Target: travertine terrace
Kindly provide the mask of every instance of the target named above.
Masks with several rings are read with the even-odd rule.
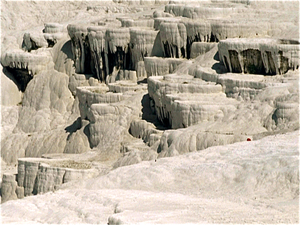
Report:
[[[27,221],[58,223],[96,223],[100,221],[108,224],[133,223],[211,223],[236,222],[275,223],[299,223],[298,206],[295,202],[299,197],[299,164],[297,160],[297,137],[299,126],[299,3],[295,1],[281,1],[223,0],[219,1],[141,0],[112,0],[108,1],[45,1],[1,2],[1,116],[1,197],[5,222],[22,220],[8,216],[9,209],[18,211],[19,199],[43,199],[50,192],[55,194],[66,190],[72,197],[74,188],[83,188],[86,194],[88,189],[116,189],[137,190],[154,193],[167,192],[164,204],[172,211],[169,201],[175,193],[191,197],[207,199],[210,195],[216,202],[216,208],[221,207],[222,217],[215,212],[199,218],[196,207],[180,218],[172,214],[165,216],[159,212],[157,221],[144,219],[133,212],[140,213],[138,209],[131,208],[133,213],[124,212],[133,205],[125,201],[114,206],[113,213],[109,213],[112,206],[103,203],[103,216],[96,217],[61,221],[60,216],[35,220],[28,214]],[[291,144],[276,144],[266,153],[264,142],[269,143],[274,135],[280,135],[280,140],[291,139]],[[229,203],[230,213],[226,214],[219,200],[221,194]],[[251,217],[237,211],[241,204],[247,205]],[[246,199],[260,197],[259,203],[261,208],[250,209],[256,203]],[[149,201],[149,213],[154,211],[155,202]],[[187,210],[181,199],[177,203],[180,209]],[[241,145],[250,152],[238,151]],[[202,208],[213,207],[204,201]],[[155,199],[158,194],[150,194]]]

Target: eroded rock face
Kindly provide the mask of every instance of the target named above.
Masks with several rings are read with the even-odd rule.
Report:
[[[17,105],[17,104],[21,102],[22,94],[17,85],[18,84],[13,75],[8,72],[8,71],[0,66],[1,74],[1,84],[2,82],[1,91],[1,106]],[[3,71],[4,69],[5,71],[5,72]]]
[[[35,75],[44,70],[47,70],[48,65],[51,61],[51,56],[47,50],[38,50],[34,52],[30,53],[24,52],[20,50],[13,50],[6,52],[2,58],[1,62],[4,67],[12,74],[14,78],[17,82],[21,91],[24,92],[29,82],[33,77]]]
[[[187,56],[186,55],[186,36],[187,38],[186,27],[181,23],[169,23],[165,22],[160,24],[160,29],[161,41],[163,46],[164,52],[165,57],[178,58]]]
[[[167,58],[149,57],[145,57],[144,61],[145,69],[147,73],[147,77],[154,76],[165,75],[173,73],[181,63],[185,61],[184,59],[171,58]]]
[[[7,84],[7,89],[1,89],[2,105],[23,103],[18,108],[18,120],[1,141],[1,158],[8,164],[18,163],[18,175],[4,175],[2,185],[2,201],[56,190],[62,183],[94,176],[94,168],[86,162],[101,162],[107,166],[107,170],[161,157],[168,157],[201,150],[211,146],[228,144],[285,130],[297,129],[299,125],[298,98],[299,47],[298,32],[298,19],[295,8],[275,4],[270,11],[253,2],[247,4],[228,1],[220,2],[194,2],[188,3],[155,1],[166,5],[159,8],[155,5],[139,7],[139,3],[153,5],[154,1],[118,1],[112,6],[88,6],[72,20],[57,22],[45,22],[43,30],[27,30],[10,41],[23,41],[23,50],[15,49],[17,45],[4,40],[10,50],[2,52],[1,62],[5,78],[11,78],[15,84],[4,78],[2,86]],[[84,170],[76,168],[77,163],[27,158],[41,157],[46,154],[58,154],[62,156],[76,154],[86,160],[83,164],[92,168]],[[125,12],[133,12],[128,17]]]
[[[90,169],[90,165],[79,162],[75,162],[71,160],[61,159],[44,159],[24,158],[18,160],[18,172],[17,176],[13,174],[4,174],[2,179],[1,192],[1,199],[2,203],[7,201],[25,197],[27,196],[45,193],[50,191],[54,191],[58,189],[61,184],[77,180],[90,178],[96,175],[97,171],[93,169]],[[83,167],[81,169],[75,167]]]
[[[15,177],[15,175],[9,174],[4,174],[2,178],[1,191],[1,203],[3,203],[9,200],[16,200],[18,197],[16,191],[17,187],[17,183]]]
[[[88,46],[88,41],[86,37],[87,35],[87,26],[85,25],[75,25],[69,24],[67,30],[68,28],[68,33],[71,39],[72,43],[72,51],[76,70],[74,71],[77,73],[90,73],[91,66],[90,65],[90,54]]]
[[[48,46],[48,44],[43,35],[41,34],[43,33],[25,33],[23,37],[23,39],[22,48],[26,51],[30,52],[31,50],[35,50],[39,48],[46,47]]]
[[[293,70],[299,68],[299,44],[297,41],[287,40],[265,39],[229,39],[220,42],[218,46],[219,50],[220,59],[222,60],[228,71],[236,73],[262,74],[271,75],[282,74],[286,73],[289,69]]]
[[[104,149],[110,146],[111,150],[105,154],[111,157],[116,157],[120,149],[122,142],[126,139],[131,121],[138,116],[141,108],[141,99],[145,92],[139,91],[136,93],[134,93],[118,103],[109,103],[111,104],[100,103],[92,104],[88,111],[87,116],[87,120],[90,122],[89,127],[90,136],[89,139],[92,147],[94,147],[102,151],[107,151]]]
[[[16,128],[22,130],[27,133],[32,132],[48,130],[57,126],[55,121],[63,118],[64,114],[66,114],[70,111],[73,102],[73,98],[68,88],[68,75],[53,70],[52,73],[48,71],[40,74],[33,79],[29,84],[24,94],[20,116],[19,121]],[[37,96],[33,93],[41,93]],[[26,118],[32,118],[29,120]]]
[[[106,74],[107,74],[104,61],[105,59],[104,55],[105,41],[105,35],[106,29],[100,26],[98,27],[89,27],[88,30],[88,39],[91,51],[91,57],[94,63],[94,68],[96,75],[99,80],[104,81],[106,80]]]
[[[47,41],[48,47],[52,47],[61,39],[66,35],[64,35],[66,32],[66,28],[63,24],[55,23],[45,23],[45,27],[43,30],[43,35],[46,41]]]
[[[132,69],[137,70],[138,68],[138,63],[144,61],[145,57],[152,56],[154,53],[156,47],[157,49],[157,46],[155,46],[155,39],[157,38],[158,32],[152,30],[130,29],[130,46],[131,60],[133,67]],[[144,76],[138,76],[138,81],[146,77]]]

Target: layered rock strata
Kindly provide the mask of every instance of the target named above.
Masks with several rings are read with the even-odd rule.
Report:
[[[56,23],[45,23],[45,27],[43,30],[43,35],[46,40],[48,44],[48,47],[52,47],[60,40],[64,37],[67,32],[67,31],[66,27],[62,24]]]
[[[31,53],[25,52],[21,50],[15,50],[7,51],[4,55],[1,60],[2,65],[7,68],[9,72],[13,75],[17,82],[21,91],[24,92],[28,83],[33,77],[33,76],[37,74],[43,70],[47,70],[49,64],[52,60],[50,53],[46,50],[40,49],[41,50],[32,51]]]
[[[220,58],[226,67],[229,72],[238,73],[261,74],[271,75],[282,74],[286,73],[289,69],[293,70],[299,68],[299,42],[296,40],[288,40],[266,39],[228,39],[220,42],[218,46],[219,48],[219,54]]]
[[[90,178],[97,175],[97,171],[95,169],[91,169],[89,164],[82,162],[76,162],[71,160],[61,159],[49,159],[27,158],[19,158],[18,161],[18,171],[17,175],[11,174],[4,174],[3,176],[1,188],[2,203],[6,201],[33,195],[45,193],[51,191],[55,191],[61,184],[81,179],[85,179]],[[65,166],[67,167],[57,167],[56,164]],[[76,169],[76,167],[82,167],[82,169]]]
[[[139,8],[139,3],[150,4],[154,1],[117,1],[116,6],[88,6],[82,15],[76,11],[77,19],[60,23],[45,23],[43,32],[26,31],[23,38],[25,51],[15,50],[4,52],[1,61],[5,71],[10,70],[24,93],[16,124],[1,142],[1,158],[8,164],[17,162],[20,157],[40,157],[47,153],[82,153],[78,158],[94,154],[88,160],[107,164],[109,169],[149,160],[197,151],[211,146],[231,143],[299,127],[298,109],[299,81],[298,77],[299,62],[298,19],[294,12],[297,7],[286,10],[285,4],[273,5],[271,10],[262,10],[257,2],[251,2],[247,5],[234,2],[198,2],[179,4],[174,1],[164,7],[164,12],[147,6]],[[2,186],[2,201],[55,190],[63,183],[76,179],[83,179],[93,174],[88,163],[82,163],[82,169],[76,169],[78,164],[70,161],[31,159],[19,159],[19,175],[4,175]],[[124,16],[123,12],[135,12],[131,17]]]
[[[87,26],[85,25],[69,24],[67,28],[68,29],[68,33],[71,39],[72,43],[72,51],[76,70],[74,71],[77,73],[90,73],[91,66],[90,63],[91,63],[90,58],[90,49],[88,46],[88,40],[86,39],[87,33]]]
[[[173,73],[181,63],[185,61],[184,59],[170,58],[149,57],[148,57],[145,57],[144,62],[145,69],[147,74],[147,77],[154,76],[165,75]]]
[[[199,79],[195,79],[191,76],[169,75],[171,76],[164,76],[150,77],[148,80],[148,90],[150,98],[152,98],[155,103],[155,109],[158,119],[166,125],[174,129],[192,125],[204,120],[214,120],[215,117],[223,116],[223,111],[229,111],[232,103],[226,102],[226,95],[222,93],[222,86],[203,81]],[[219,104],[223,102],[226,105]],[[234,111],[234,108],[230,110]]]

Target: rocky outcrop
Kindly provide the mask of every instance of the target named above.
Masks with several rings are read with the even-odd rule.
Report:
[[[173,73],[181,63],[185,61],[184,59],[171,58],[167,58],[149,57],[145,57],[144,61],[145,67],[145,69],[147,73],[147,77],[154,76],[165,75]]]
[[[90,142],[92,147],[97,147],[97,145],[100,149],[103,145],[107,145],[113,143],[115,145],[120,142],[123,138],[124,133],[128,131],[130,119],[132,117],[134,117],[135,112],[127,106],[112,105],[106,104],[97,104],[93,104],[90,108],[89,112],[87,115],[87,119],[90,123],[89,128],[90,134]]]
[[[91,65],[90,56],[91,56],[87,38],[86,39],[87,33],[87,25],[73,24],[69,24],[67,28],[68,29],[68,33],[71,39],[72,43],[72,50],[75,67],[75,72],[78,73],[90,73]]]
[[[48,47],[53,47],[58,41],[64,37],[67,32],[66,28],[63,24],[55,23],[45,23],[45,27],[43,30],[43,35],[48,44]]]
[[[22,48],[26,51],[30,52],[31,50],[35,50],[39,48],[46,47],[48,46],[48,44],[44,37],[42,33],[25,33],[23,37],[23,39]]]
[[[72,76],[75,72],[75,71],[72,52],[71,50],[72,48],[70,39],[68,38],[66,34],[64,34],[64,35],[61,39],[57,40],[57,43],[53,46],[52,53],[53,60],[54,64],[54,69],[58,71],[59,72],[67,74],[68,76]]]
[[[28,83],[33,77],[33,76],[37,74],[43,70],[47,70],[49,64],[52,60],[50,53],[44,49],[39,49],[30,53],[19,50],[12,50],[5,53],[1,60],[1,64],[11,73],[18,83],[20,90],[24,92]]]
[[[130,132],[133,137],[142,139],[144,142],[145,143],[151,147],[156,141],[158,141],[163,133],[163,131],[159,130],[151,123],[144,120],[136,119],[130,123],[129,133]]]
[[[210,7],[204,3],[202,6],[196,5],[190,5],[174,4],[170,4],[165,6],[165,12],[172,14],[175,16],[180,17],[185,17],[195,19],[204,19],[213,18],[217,15],[222,18],[223,17],[229,14],[231,14],[236,12],[239,10],[236,8],[226,7],[226,3],[222,5],[222,8],[217,6],[212,8],[213,7]]]
[[[217,46],[217,43],[198,42],[193,42],[191,46],[190,54],[190,58],[193,59],[208,52],[212,49]]]
[[[118,102],[124,99],[125,98],[122,93],[117,93],[109,92],[108,93],[109,89],[106,85],[101,85],[103,86],[95,87],[78,87],[76,93],[78,97],[79,101],[79,107],[80,111],[81,119],[86,119],[87,117],[87,113],[91,106],[96,103],[111,103]]]
[[[9,200],[14,200],[18,199],[18,197],[16,191],[17,187],[17,183],[16,180],[15,175],[11,174],[4,174],[2,178],[1,191],[1,203],[3,203]]]
[[[275,101],[275,106],[276,110],[275,110],[273,115],[272,116],[275,122],[277,127],[280,127],[280,129],[285,129],[292,126],[297,126],[298,123],[299,125],[299,111],[298,94],[294,93],[294,94],[283,95],[276,98]]]
[[[130,46],[131,60],[133,67],[132,69],[137,70],[138,68],[138,63],[144,61],[144,58],[153,55],[153,48],[155,48],[154,43],[155,45],[155,39],[157,38],[158,32],[153,30],[142,30],[139,28],[137,29],[130,29]],[[146,77],[143,76],[138,76],[138,81]]]
[[[7,201],[25,197],[28,196],[45,193],[50,191],[54,191],[58,189],[60,185],[64,183],[90,178],[97,175],[97,170],[91,169],[89,164],[80,161],[76,162],[71,160],[61,159],[57,159],[20,158],[18,161],[18,171],[17,175],[11,174],[4,174],[2,179],[1,192],[1,199],[2,203]]]
[[[186,28],[183,23],[170,23],[164,22],[159,25],[161,41],[163,46],[164,52],[164,56],[170,58],[177,58],[186,57],[186,36],[187,38]]]
[[[125,18],[119,18],[117,19],[121,21],[121,26],[124,27],[141,27],[145,28],[147,27],[152,28],[154,25],[154,21],[153,19],[137,18],[139,19]]]
[[[225,111],[229,110],[231,104],[225,100],[226,96],[222,92],[222,86],[218,85],[210,84],[201,80],[195,79],[190,76],[184,76],[174,75],[176,76],[150,77],[148,81],[148,86],[149,96],[155,101],[155,109],[158,119],[167,126],[174,128],[186,127],[194,124],[200,121],[207,120],[214,120],[214,117],[218,117]],[[221,103],[225,103],[224,107]]]
[[[105,53],[107,58],[106,63],[106,68],[107,74],[110,74],[116,71],[124,69],[127,69],[131,67],[130,62],[130,58],[128,45],[130,41],[130,36],[129,29],[127,28],[108,28],[106,32]]]
[[[180,18],[170,17],[158,17],[154,18],[154,29],[156,30],[160,30],[160,25],[163,23],[174,23],[176,24],[182,21],[181,20]]]
[[[93,176],[100,163],[108,170],[144,161],[202,150],[211,146],[227,144],[254,138],[283,130],[295,129],[299,126],[298,99],[299,39],[294,30],[298,30],[298,18],[293,7],[291,16],[280,7],[272,6],[272,10],[263,10],[250,0],[248,5],[230,1],[192,2],[182,4],[178,1],[172,1],[164,7],[149,6],[154,1],[119,1],[110,6],[89,4],[82,12],[76,10],[69,13],[77,16],[71,21],[65,21],[44,23],[44,31],[28,30],[19,36],[3,38],[4,43],[17,42],[4,49],[1,60],[6,78],[2,84],[8,83],[4,98],[2,104],[18,104],[22,99],[22,104],[5,113],[5,125],[10,124],[9,119],[18,113],[7,133],[1,137],[1,158],[8,165],[18,163],[18,175],[5,175],[2,185],[2,200],[14,199],[55,190],[64,183]],[[73,159],[40,159],[46,154],[63,156],[77,154]],[[23,50],[11,48],[19,45],[23,39]],[[133,12],[133,16],[127,16],[125,12]],[[7,82],[10,77],[13,82]]]
[[[22,104],[23,106],[20,112],[19,119],[18,123],[15,130],[21,130],[28,133],[29,132],[44,131],[50,128],[54,129],[58,125],[55,121],[63,120],[63,117],[70,112],[72,104],[74,100],[71,93],[68,88],[68,84],[69,80],[67,75],[53,70],[51,74],[49,71],[45,71],[37,76],[35,76],[26,89],[24,95]],[[40,93],[39,95],[35,95],[34,93]],[[26,118],[32,118],[29,120]]]
[[[106,79],[107,73],[107,69],[105,66],[105,58],[104,54],[105,44],[105,38],[106,28],[101,26],[97,26],[99,27],[88,27],[88,40],[91,53],[91,59],[93,60],[94,68],[92,68],[92,69],[96,75],[97,78],[101,81],[105,81]]]
[[[170,157],[174,156],[204,149],[212,146],[229,144],[231,143],[246,140],[248,136],[228,133],[223,134],[205,131],[198,125],[195,126],[192,126],[185,129],[171,130],[165,132],[160,140],[160,143],[158,149],[158,157]]]
[[[282,74],[286,73],[290,69],[297,69],[299,66],[299,42],[291,40],[262,39],[226,39],[228,40],[221,41],[218,45],[220,58],[226,67],[228,71],[235,73],[263,74],[270,75]]]
[[[147,89],[147,85],[142,83],[138,85],[134,82],[128,81],[124,80],[126,81],[116,81],[118,82],[108,84],[109,90],[110,92],[117,93],[124,93],[124,98],[128,97],[129,96],[125,94],[127,91],[128,93],[131,92],[146,91]]]

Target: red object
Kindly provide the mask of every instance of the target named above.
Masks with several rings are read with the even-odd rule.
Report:
[[[247,138],[247,141],[251,141],[251,138]]]

